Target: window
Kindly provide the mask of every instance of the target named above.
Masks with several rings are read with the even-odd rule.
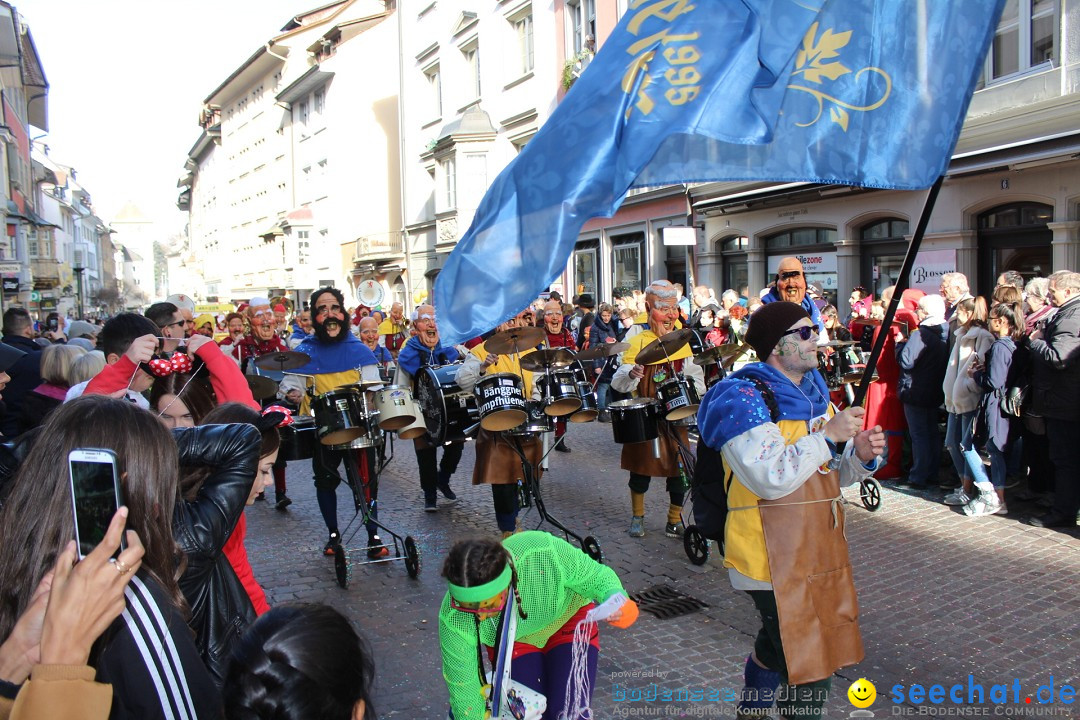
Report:
[[[764,238],[765,248],[770,249],[825,244],[836,244],[836,231],[829,228],[810,228],[799,228],[769,236]]]
[[[325,97],[325,93],[323,89],[315,91],[313,98],[313,111],[317,114],[322,114],[324,110]]]
[[[993,80],[1028,70],[1054,61],[1057,29],[1057,0],[1007,0],[987,60],[988,65],[984,71],[985,76]]]
[[[585,50],[595,51],[596,23],[595,0],[568,0],[567,5],[569,16],[569,28],[571,35],[570,45],[575,55]]]
[[[465,77],[468,84],[466,87],[466,95],[471,100],[481,98],[480,63],[478,44],[474,43],[467,48],[461,51],[466,62],[467,70]]]
[[[307,123],[309,114],[308,103],[305,101],[300,103],[296,107],[295,118],[298,123],[305,126]]]
[[[517,37],[520,60],[520,71],[523,75],[531,72],[534,68],[533,23],[533,17],[531,12],[513,22],[513,26]]]
[[[720,241],[720,252],[739,251],[746,252],[749,248],[749,239],[745,236],[738,236],[724,239]]]
[[[457,196],[456,161],[454,157],[449,157],[441,163],[443,171],[444,181],[444,209],[453,209],[457,207]]]
[[[643,255],[644,233],[631,233],[631,234],[612,237],[613,249],[613,295],[617,297],[626,294],[635,289],[644,291],[644,262]]]
[[[597,261],[597,250],[594,246],[587,249],[580,249],[575,251],[574,268],[574,278],[575,294],[591,293],[594,298],[599,297],[597,285],[598,272]]]
[[[442,104],[441,81],[440,66],[436,63],[423,71],[428,85],[428,98],[433,118],[441,118],[442,114]]]

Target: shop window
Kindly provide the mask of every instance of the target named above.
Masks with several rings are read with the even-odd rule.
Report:
[[[898,240],[902,241],[909,232],[909,224],[906,220],[892,219],[886,219],[864,227],[859,234],[862,241],[889,241]]]
[[[724,252],[739,251],[744,252],[749,249],[749,238],[744,236],[737,237],[731,237],[720,241],[720,251]]]
[[[810,228],[797,228],[765,237],[764,241],[766,249],[773,249],[828,244],[835,244],[837,237],[836,231],[832,229],[808,227]]]
[[[574,294],[591,293],[594,298],[599,298],[597,279],[599,274],[598,259],[598,252],[596,247],[589,247],[576,250],[574,254]]]
[[[987,230],[1039,226],[1044,225],[1053,220],[1053,210],[1050,206],[1034,203],[1018,203],[1002,206],[978,217],[978,229]]]

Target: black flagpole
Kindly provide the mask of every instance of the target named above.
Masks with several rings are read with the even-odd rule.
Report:
[[[918,252],[943,181],[943,175],[939,177],[929,189],[915,232],[907,250],[896,284],[892,298],[881,325],[882,331],[878,333],[865,367],[862,378],[855,392],[852,406],[861,406],[864,400],[887,336],[890,331],[892,322],[903,292],[908,288],[908,279]]]

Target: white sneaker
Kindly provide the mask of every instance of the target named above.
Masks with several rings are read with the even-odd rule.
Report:
[[[997,499],[996,493],[983,493],[963,506],[963,511],[966,515],[976,517],[997,514],[1005,514],[1007,511],[1004,503]]]
[[[959,506],[966,505],[971,502],[972,498],[967,494],[963,488],[959,488],[954,492],[947,494],[943,500],[944,504],[951,506]]]

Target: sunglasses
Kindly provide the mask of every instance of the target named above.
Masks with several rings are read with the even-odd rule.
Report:
[[[788,280],[804,276],[802,271],[786,271],[777,275],[780,280]]]
[[[809,326],[802,326],[787,331],[781,334],[781,337],[794,334],[798,334],[801,339],[805,341],[810,339],[817,334],[816,328]]]
[[[184,320],[180,320],[161,326],[162,331],[163,330],[170,327],[182,326],[186,325],[188,321]]]
[[[467,607],[463,606],[451,596],[450,601],[450,608],[463,612],[476,615],[483,614],[491,614],[500,612],[505,609],[509,595],[509,592],[502,595],[501,603],[497,606],[484,607]]]

